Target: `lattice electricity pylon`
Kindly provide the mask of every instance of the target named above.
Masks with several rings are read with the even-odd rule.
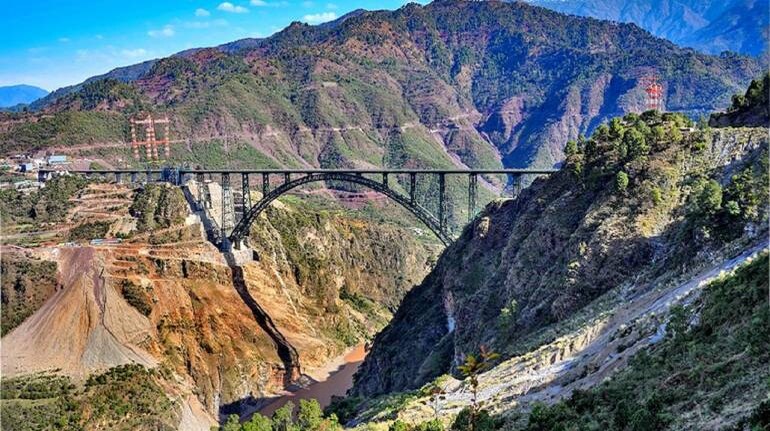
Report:
[[[140,160],[140,147],[145,146],[147,160],[158,160],[158,145],[163,145],[166,160],[170,157],[170,121],[167,116],[155,119],[149,113],[146,118],[140,119],[130,119],[133,156],[136,160]],[[164,132],[160,139],[157,134],[156,124],[160,124],[164,125]],[[142,140],[137,139],[137,125],[143,128]]]
[[[641,85],[643,85],[647,96],[646,98],[645,105],[647,110],[652,110],[663,111],[663,86],[658,81],[658,76],[653,74],[643,76],[640,80]]]

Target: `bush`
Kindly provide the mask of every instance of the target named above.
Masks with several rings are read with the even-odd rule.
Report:
[[[615,186],[616,190],[622,193],[626,191],[628,187],[629,183],[629,179],[628,174],[623,171],[619,171],[616,176]]]

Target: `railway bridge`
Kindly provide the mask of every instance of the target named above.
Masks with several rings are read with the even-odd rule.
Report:
[[[447,246],[453,241],[454,237],[448,225],[448,205],[451,198],[447,191],[447,180],[451,177],[460,177],[467,186],[468,221],[472,221],[477,212],[479,177],[505,176],[508,185],[516,192],[520,186],[522,177],[529,175],[537,176],[553,174],[557,169],[470,169],[466,170],[396,169],[262,169],[244,170],[222,169],[193,169],[168,167],[161,169],[76,170],[67,173],[102,178],[120,183],[124,182],[139,183],[161,181],[183,186],[193,179],[199,184],[217,180],[221,186],[221,213],[213,239],[222,250],[230,250],[233,246],[239,249],[248,234],[250,227],[258,217],[275,199],[303,185],[317,182],[358,185],[384,195],[409,211]],[[200,209],[211,208],[212,200],[209,193],[199,192],[195,201],[190,203]],[[62,171],[40,170],[39,179],[44,181]],[[256,202],[252,202],[251,191],[253,187],[261,187],[262,197]],[[417,193],[421,185],[435,193]],[[232,177],[239,177],[240,181],[231,182]]]

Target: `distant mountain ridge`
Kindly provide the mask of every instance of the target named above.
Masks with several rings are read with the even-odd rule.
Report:
[[[758,56],[767,51],[768,29],[770,22],[770,2],[766,0],[573,0],[526,0],[531,3],[564,13],[637,24],[654,35],[668,39],[679,45],[691,47],[703,52],[713,54],[729,51]]]
[[[223,47],[199,49],[129,67],[89,81],[68,94],[43,100],[37,107],[60,117],[13,128],[0,135],[0,149],[26,150],[56,145],[125,141],[128,118],[140,111],[158,111],[173,118],[172,134],[204,146],[209,155],[203,161],[190,145],[171,152],[184,161],[246,167],[248,163],[273,166],[450,168],[551,167],[562,162],[564,142],[587,133],[607,118],[646,109],[643,76],[656,71],[664,85],[665,108],[695,116],[728,106],[732,95],[763,71],[757,59],[733,54],[714,57],[678,47],[635,26],[571,16],[523,3],[449,1],[436,1],[426,6],[411,4],[394,11],[360,11],[331,25],[311,26],[296,22],[269,38],[244,40]],[[250,161],[231,155],[231,143],[254,154]],[[130,154],[115,152],[115,158],[130,158]],[[90,121],[88,129],[73,123]]]
[[[4,86],[0,87],[0,108],[6,108],[15,106],[21,104],[27,104],[47,95],[48,91],[41,88],[29,85],[22,84],[20,85]]]

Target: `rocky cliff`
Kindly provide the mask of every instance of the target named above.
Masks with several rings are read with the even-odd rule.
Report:
[[[563,324],[614,289],[627,289],[628,295],[640,295],[667,279],[694,271],[715,257],[766,238],[767,196],[767,130],[738,128],[696,129],[681,115],[647,113],[627,116],[599,127],[590,140],[569,143],[566,168],[546,180],[538,180],[516,200],[503,200],[490,204],[454,245],[445,251],[433,272],[405,298],[391,323],[376,338],[371,352],[357,374],[353,394],[367,396],[418,387],[443,373],[452,373],[465,356],[485,345],[507,357],[525,353],[569,330]],[[592,306],[590,314],[600,312],[601,308]]]

